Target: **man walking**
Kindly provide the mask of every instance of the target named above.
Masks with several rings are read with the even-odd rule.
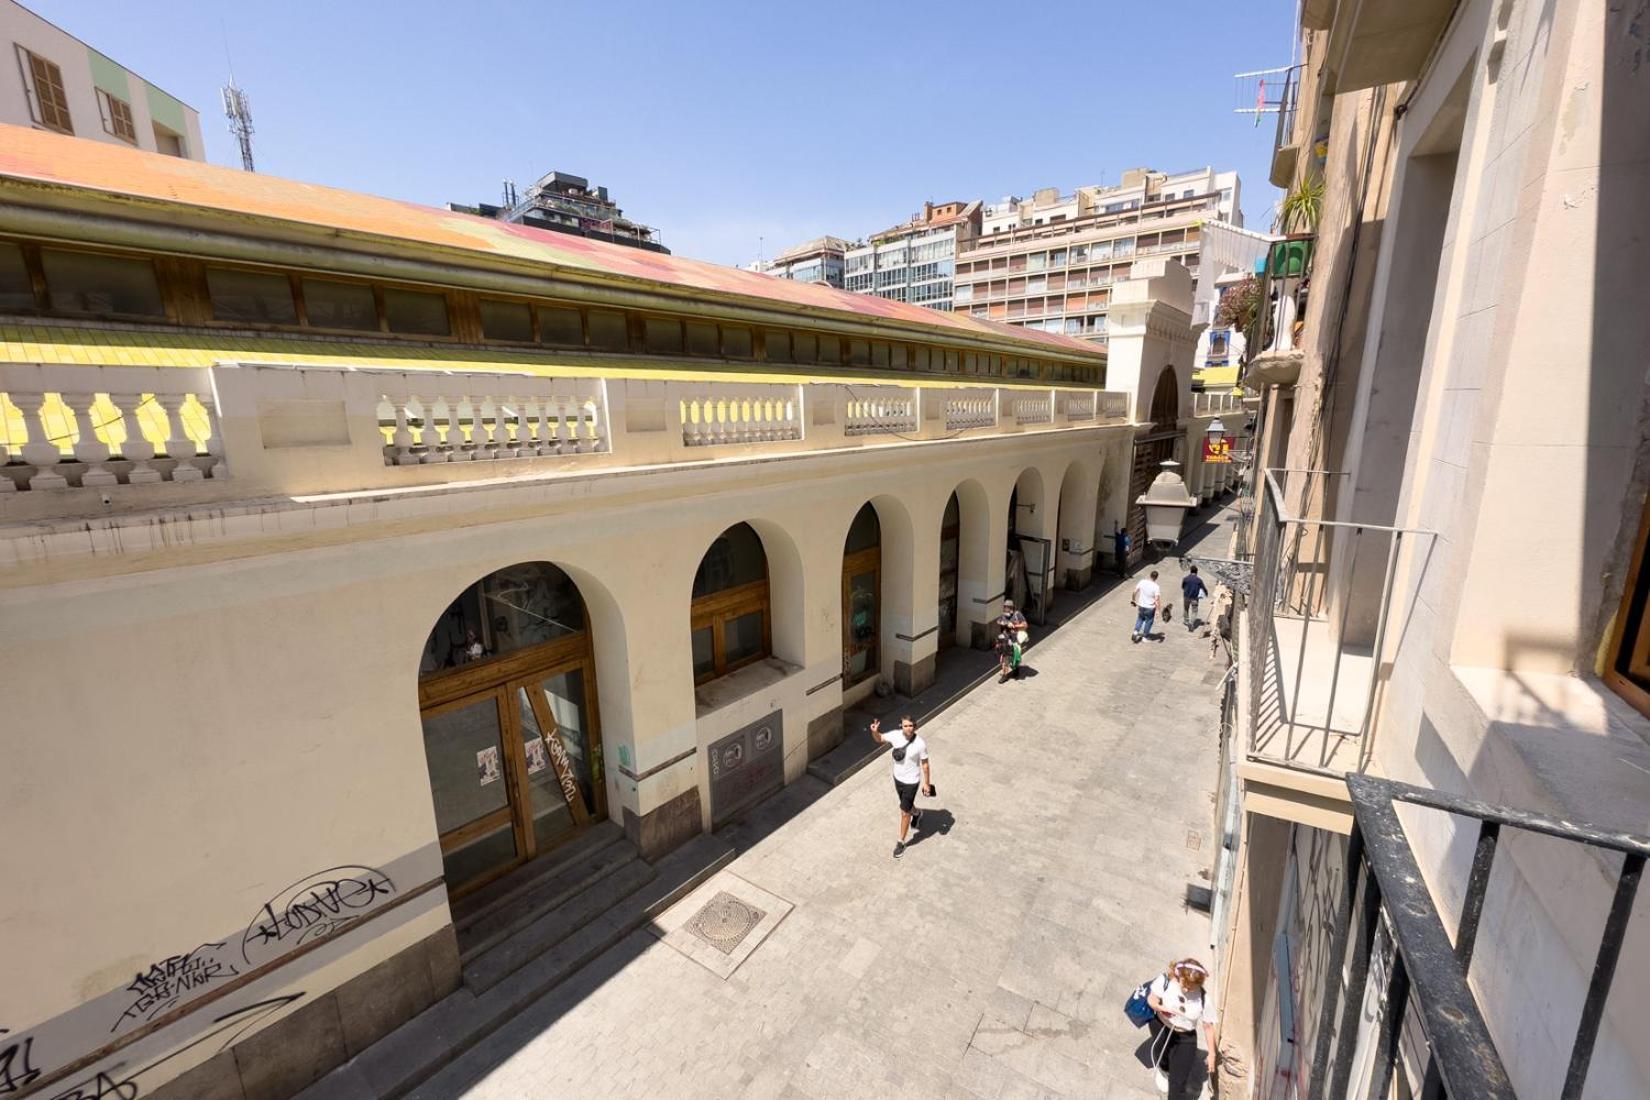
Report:
[[[1197,567],[1193,564],[1181,583],[1184,605],[1184,619],[1188,632],[1193,631],[1198,623],[1199,601],[1201,597],[1209,594],[1206,584],[1198,574]]]
[[[1161,598],[1161,591],[1157,582],[1158,574],[1157,570],[1152,570],[1148,579],[1141,580],[1137,585],[1131,597],[1131,604],[1136,608],[1136,618],[1130,641],[1137,643],[1143,636],[1148,636],[1156,618],[1158,605]]]
[[[924,794],[932,798],[934,794],[930,771],[929,757],[925,741],[917,735],[913,718],[906,716],[901,719],[901,731],[885,735],[880,731],[880,720],[873,720],[870,726],[871,735],[879,743],[887,743],[892,746],[893,777],[900,810],[898,837],[893,850],[894,859],[903,856],[911,824],[920,822],[921,811],[916,809],[915,802],[920,782]]]

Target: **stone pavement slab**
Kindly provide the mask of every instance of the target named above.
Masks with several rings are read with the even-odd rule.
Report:
[[[616,1097],[724,1098],[950,1097],[997,1100],[1020,1097],[1149,1098],[1157,1095],[1135,1052],[1145,1037],[1120,1012],[1131,989],[1175,956],[1208,954],[1209,918],[1185,905],[1187,886],[1206,886],[1218,842],[1212,828],[1218,757],[1218,689],[1224,666],[1212,663],[1208,642],[1174,621],[1152,641],[1130,644],[1129,584],[1112,586],[1071,615],[1057,630],[1035,633],[1024,681],[982,683],[923,726],[938,791],[903,858],[891,858],[897,810],[886,761],[876,760],[837,786],[782,793],[728,839],[740,854],[723,872],[793,907],[725,977],[664,943],[681,918],[631,936],[431,1078],[413,1095],[426,1098]],[[1229,516],[1219,513],[1198,532],[1211,553],[1223,553]],[[1165,591],[1176,591],[1181,572],[1170,560],[1157,565]]]

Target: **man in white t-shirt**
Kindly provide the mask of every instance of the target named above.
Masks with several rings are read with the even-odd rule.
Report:
[[[1136,609],[1136,618],[1131,638],[1131,642],[1137,642],[1144,636],[1148,636],[1156,618],[1157,610],[1161,597],[1161,591],[1157,582],[1158,571],[1152,570],[1148,579],[1141,580],[1137,585],[1131,598],[1131,603]]]
[[[921,811],[914,807],[920,783],[924,794],[932,798],[934,794],[930,771],[929,756],[925,741],[917,735],[913,718],[906,716],[901,719],[901,731],[884,735],[880,730],[880,720],[872,720],[870,731],[876,742],[889,744],[892,748],[893,777],[900,808],[900,820],[898,836],[893,852],[895,859],[903,855],[911,824],[920,821]]]

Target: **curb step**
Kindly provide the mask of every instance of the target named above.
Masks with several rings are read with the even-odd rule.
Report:
[[[640,858],[630,841],[620,839],[613,842],[554,874],[541,877],[529,887],[512,893],[508,900],[493,905],[457,927],[461,945],[461,964],[466,968],[537,921],[591,890],[612,875]]]
[[[548,879],[562,874],[576,862],[587,860],[613,844],[625,839],[622,828],[609,821],[603,821],[549,855],[533,861],[451,904],[455,929],[462,938],[469,927],[496,910],[514,907],[509,905],[514,899],[543,885]]]
[[[635,865],[646,870],[646,879],[588,922],[483,990],[462,987],[297,1095],[302,1100],[392,1100],[407,1095],[543,995],[700,885],[734,858],[734,850],[712,834],[701,834],[651,866],[636,860]]]

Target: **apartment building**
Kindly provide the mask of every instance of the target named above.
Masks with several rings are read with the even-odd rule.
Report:
[[[508,222],[668,254],[670,250],[663,245],[658,229],[626,217],[605,186],[592,186],[586,177],[553,170],[539,179],[519,194],[513,182],[506,181],[502,205],[482,203],[472,206],[448,203],[449,210],[489,217]]]
[[[206,159],[196,110],[13,0],[0,0],[0,40],[8,44],[11,55],[0,79],[0,123],[29,127],[196,160]]]
[[[845,285],[845,255],[853,243],[841,238],[826,235],[786,249],[770,260],[760,260],[750,265],[749,270],[779,278],[805,283],[816,283],[839,289]]]
[[[1214,412],[1195,409],[1184,378],[1190,289],[1176,264],[1131,287],[1140,338],[1092,343],[633,248],[13,127],[0,127],[0,693],[7,701],[0,797],[0,873],[19,887],[0,894],[6,973],[0,1078],[17,1095],[285,1098],[344,1062],[349,1095],[405,1094],[461,1049],[704,879],[732,852],[714,833],[841,743],[844,712],[875,692],[919,693],[962,648],[988,646],[1014,560],[1045,605],[1090,582],[1100,537],[1125,519],[1133,441],[1150,411],[1199,440]],[[439,1022],[440,1044],[379,1041],[426,1010]]]
[[[1650,849],[1650,577],[1646,548],[1650,423],[1645,366],[1650,314],[1622,294],[1650,282],[1650,105],[1641,12],[1582,0],[1304,0],[1297,57],[1278,122],[1273,182],[1322,181],[1322,210],[1309,235],[1273,252],[1249,341],[1243,383],[1261,404],[1249,528],[1223,569],[1243,596],[1235,678],[1225,714],[1223,852],[1216,874],[1216,945],[1227,1092],[1256,1097],[1634,1097],[1650,1095],[1650,899],[1639,884]]]
[[[865,242],[848,249],[845,258],[845,289],[944,311],[953,309],[953,283],[956,255],[979,236],[982,204],[978,201],[964,202],[928,203],[906,223],[874,234]]]
[[[1119,185],[1082,187],[1064,194],[1053,188],[1037,191],[1030,199],[1011,198],[983,207],[979,237],[958,254],[952,308],[976,317],[1105,343],[1112,286],[1129,278],[1136,257],[1169,256],[1184,264],[1198,280],[1202,224],[1215,220],[1241,226],[1240,183],[1236,173],[1206,169],[1172,175],[1138,167],[1124,172]]]

